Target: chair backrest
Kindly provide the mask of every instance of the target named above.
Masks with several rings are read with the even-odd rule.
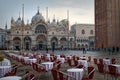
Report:
[[[76,80],[76,78],[72,76],[61,71],[58,72],[59,76],[59,80],[68,80],[68,78],[71,80]]]
[[[13,75],[16,75],[18,67],[16,66],[13,70]]]
[[[57,70],[60,70],[61,66],[62,63],[58,63],[57,66]]]
[[[94,64],[97,64],[97,58],[92,59],[94,60]]]
[[[68,61],[68,65],[71,66],[72,66],[72,60],[70,58]]]
[[[83,68],[83,65],[81,64],[76,67],[77,68]]]
[[[13,67],[11,72],[6,73],[5,76],[12,76],[16,75],[18,67],[17,65]]]
[[[102,64],[97,64],[98,70],[100,73],[104,73],[104,65]]]
[[[34,74],[30,74],[30,79],[28,80],[35,80],[35,75]]]
[[[77,66],[78,64],[78,60],[74,60],[74,66]]]
[[[58,74],[56,69],[52,69],[51,72],[52,72],[53,80],[57,80],[58,78]]]
[[[93,79],[94,74],[95,70],[96,69],[92,66],[89,66],[88,69],[88,77],[89,79]]]
[[[116,75],[116,66],[110,65],[108,65],[109,73],[109,74],[114,75]]]
[[[26,71],[24,77],[25,75],[25,80],[29,80],[29,76],[28,76],[30,72],[28,71]]]
[[[58,74],[59,74],[59,78],[60,80],[64,80],[64,76],[62,72],[59,71]]]
[[[32,63],[32,66],[34,70],[37,70],[37,64],[36,63]]]
[[[102,64],[103,64],[103,59],[99,59],[99,63]]]
[[[111,61],[112,64],[116,64],[116,59],[114,58],[112,58]]]
[[[88,62],[92,61],[91,60],[91,56],[88,56]]]

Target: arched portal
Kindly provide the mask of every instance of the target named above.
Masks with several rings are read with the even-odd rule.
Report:
[[[37,48],[40,50],[42,50],[46,48],[46,39],[45,35],[38,35],[36,39],[37,43]]]
[[[21,39],[18,37],[14,37],[13,40],[13,48],[16,50],[20,50],[21,48]]]
[[[24,38],[25,50],[30,50],[31,48],[31,38],[28,36],[27,36]]]
[[[60,41],[61,48],[67,48],[67,39],[65,38],[61,38]]]
[[[54,36],[51,40],[51,47],[52,49],[56,49],[58,46],[58,39],[55,37]]]

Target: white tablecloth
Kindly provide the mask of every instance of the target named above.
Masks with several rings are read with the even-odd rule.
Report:
[[[110,65],[110,59],[103,59],[103,64],[108,65]]]
[[[23,57],[23,58],[25,62],[26,63],[30,63],[28,61],[29,57]]]
[[[1,80],[21,80],[21,77],[17,76],[9,76],[1,78],[0,79]]]
[[[57,59],[60,58],[60,55],[57,55]]]
[[[47,71],[52,70],[53,66],[53,62],[45,62],[41,64],[45,65],[46,72]]]
[[[32,65],[32,63],[36,63],[37,61],[37,59],[35,58],[31,59],[28,59],[28,63]]]
[[[65,62],[65,58],[58,58],[56,59],[62,62],[60,63],[64,63]]]
[[[78,60],[78,64],[82,64],[85,70],[87,70],[88,65],[87,60]]]
[[[80,57],[81,61],[83,59],[87,60],[89,58],[85,57]]]
[[[75,80],[81,80],[82,80],[83,74],[83,69],[73,68],[67,70],[68,74],[76,78]],[[69,77],[68,76],[68,80],[73,80],[75,79],[72,79]]]
[[[116,66],[117,70],[117,71],[120,75],[120,65],[116,64],[111,64],[114,66]]]
[[[11,66],[0,66],[0,77],[4,76],[7,72],[11,71]]]
[[[72,59],[72,56],[69,56],[68,54],[67,59]]]
[[[9,60],[5,58],[4,59],[4,60],[0,62],[0,66],[6,66],[11,65],[10,60]]]

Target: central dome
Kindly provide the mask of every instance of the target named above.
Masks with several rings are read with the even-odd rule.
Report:
[[[22,26],[22,21],[20,17],[19,17],[16,22],[15,22],[17,26]]]
[[[39,10],[36,15],[34,15],[32,19],[32,23],[37,23],[42,21],[46,21],[45,20],[41,13],[39,13]]]

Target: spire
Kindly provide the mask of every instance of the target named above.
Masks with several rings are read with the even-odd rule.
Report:
[[[57,21],[55,19],[55,14],[53,17],[53,22]]]
[[[6,21],[5,29],[7,32],[7,23]]]
[[[11,17],[11,23],[14,23],[15,22],[13,17]]]
[[[19,11],[19,15],[18,20],[21,20],[20,13]]]
[[[39,7],[38,5],[38,10],[37,14],[39,14]]]
[[[19,19],[20,17],[20,11],[19,13]]]
[[[57,18],[57,24],[59,24],[59,20]]]

